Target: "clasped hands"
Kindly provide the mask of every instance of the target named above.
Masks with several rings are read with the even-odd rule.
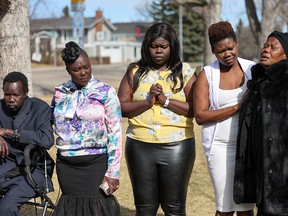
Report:
[[[162,105],[164,105],[165,101],[166,101],[166,97],[163,91],[163,90],[162,86],[158,83],[154,84],[152,84],[150,88],[149,94],[149,98],[148,99],[151,105],[153,105],[159,103]]]

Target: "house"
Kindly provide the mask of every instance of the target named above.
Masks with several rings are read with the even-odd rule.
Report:
[[[136,22],[132,22],[130,23],[113,23],[113,24],[116,28],[116,29],[112,34],[112,41],[121,41],[138,42],[142,42],[146,31],[147,29],[151,24],[152,23],[140,22],[142,23]]]
[[[84,34],[83,41],[84,47],[92,61],[92,64],[132,62],[140,58],[141,46],[142,40],[149,23],[118,23],[112,24],[109,20],[104,18],[102,10],[97,10],[95,17],[84,18]],[[30,21],[31,45],[32,60],[40,62],[49,63],[54,62],[54,65],[63,64],[60,57],[60,53],[67,42],[74,40],[73,35],[73,17],[63,17],[61,18],[39,19],[34,19]]]

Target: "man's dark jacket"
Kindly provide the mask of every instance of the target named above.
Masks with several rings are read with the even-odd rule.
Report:
[[[8,171],[18,166],[22,167],[23,165],[24,153],[24,147],[31,143],[49,150],[53,146],[54,142],[54,138],[53,131],[51,124],[51,109],[46,103],[39,99],[26,97],[26,98],[20,110],[13,123],[12,124],[12,119],[3,99],[0,100],[0,128],[13,129],[13,130],[18,129],[20,136],[19,144],[14,142],[8,138],[4,138],[8,143],[10,152],[9,157],[10,159],[5,158],[0,160],[0,175],[4,174]],[[48,169],[52,170],[53,160]],[[50,179],[50,185],[52,185]]]
[[[288,215],[288,60],[286,59],[273,65],[265,70],[261,65],[257,64],[252,69],[252,79],[248,84],[248,92],[244,99],[240,114],[236,156],[234,184],[234,199],[236,203],[256,202],[258,209],[258,215]]]

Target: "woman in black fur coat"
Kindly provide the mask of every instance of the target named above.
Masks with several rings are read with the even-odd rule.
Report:
[[[288,33],[274,31],[268,37],[261,51],[261,56],[260,63],[256,65],[252,68],[252,79],[248,84],[248,92],[244,98],[240,113],[240,118],[237,145],[234,185],[234,199],[236,203],[256,202],[258,209],[258,216],[288,215],[288,59]]]

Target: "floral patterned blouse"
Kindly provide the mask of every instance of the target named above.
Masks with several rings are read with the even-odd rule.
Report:
[[[92,76],[88,84],[78,91],[75,85],[71,80],[55,88],[54,103],[54,117],[55,131],[58,136],[56,143],[57,151],[63,156],[68,156],[90,155],[107,153],[108,157],[108,168],[105,175],[109,177],[118,179],[119,177],[120,162],[122,154],[122,117],[119,100],[116,92],[114,88],[107,84],[99,81]]]
[[[189,118],[178,114],[158,104],[154,104],[152,107],[139,115],[128,119],[129,125],[127,131],[127,136],[134,139],[150,143],[165,143],[179,141],[194,137],[193,124],[193,118]],[[133,101],[138,101],[145,100],[149,95],[149,90],[152,84],[158,83],[161,84],[166,97],[184,102],[186,101],[184,90],[184,88],[176,94],[172,92],[171,87],[172,81],[166,77],[171,73],[171,70],[162,71],[152,70],[140,80],[139,86],[133,95]],[[185,87],[188,82],[196,70],[190,68],[189,64],[183,62],[183,70],[182,68],[184,83],[184,87]],[[138,68],[137,67],[133,70],[133,74],[135,74]]]

